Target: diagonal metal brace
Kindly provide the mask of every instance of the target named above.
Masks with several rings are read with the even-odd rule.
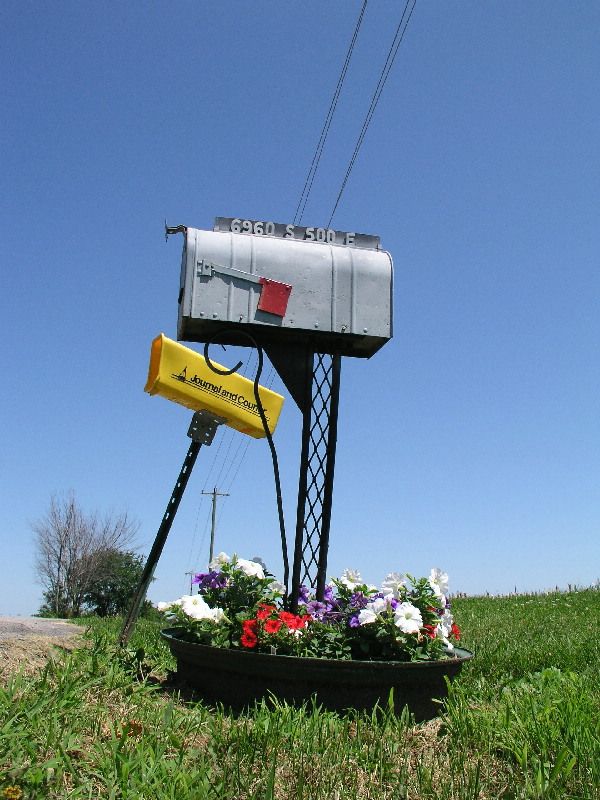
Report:
[[[192,441],[190,445],[158,531],[146,563],[130,610],[125,620],[118,638],[118,644],[123,647],[128,643],[143,604],[158,561],[160,557],[201,446],[203,444],[210,445],[218,426],[224,422],[223,418],[211,414],[204,409],[194,414],[188,433]]]

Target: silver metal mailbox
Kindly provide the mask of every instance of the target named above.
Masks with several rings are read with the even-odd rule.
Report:
[[[347,244],[335,243],[334,231],[325,231],[320,240],[295,239],[293,226],[287,226],[286,238],[268,234],[240,233],[223,230],[210,231],[181,227],[168,232],[181,231],[184,237],[177,336],[179,340],[204,342],[218,334],[220,342],[248,345],[247,339],[235,335],[240,331],[246,331],[261,345],[293,343],[308,344],[316,352],[363,357],[370,357],[392,337],[392,260],[390,254],[374,247],[352,245],[353,234],[346,235]]]

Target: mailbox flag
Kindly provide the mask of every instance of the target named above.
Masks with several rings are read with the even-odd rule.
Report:
[[[211,369],[202,355],[160,334],[152,343],[148,379],[144,390],[152,395],[157,394],[195,411],[206,410],[226,420],[225,425],[256,438],[263,438],[265,433],[254,395],[254,382],[236,374],[222,376]],[[270,432],[276,427],[284,400],[282,396],[261,386],[259,394]],[[214,361],[216,367],[223,368]]]

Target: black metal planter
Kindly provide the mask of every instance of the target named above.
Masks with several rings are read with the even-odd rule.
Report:
[[[406,704],[417,722],[433,718],[438,714],[441,705],[435,700],[443,700],[447,695],[446,677],[451,681],[460,671],[464,662],[474,655],[468,650],[455,647],[453,658],[424,662],[380,662],[339,660],[282,656],[219,648],[187,642],[177,637],[178,629],[172,628],[161,632],[177,662],[177,676],[198,689],[204,701],[215,704],[220,703],[234,710],[241,710],[270,695],[293,704],[300,704],[314,697],[317,703],[330,710],[341,711],[352,709],[372,711],[376,704],[387,706],[390,690],[394,689],[394,709],[399,713]]]

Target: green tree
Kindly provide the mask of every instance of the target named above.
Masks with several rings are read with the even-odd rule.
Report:
[[[114,549],[108,549],[98,553],[91,554],[94,564],[94,573],[89,586],[83,597],[83,605],[90,611],[102,617],[124,614],[128,612],[141,579],[144,568],[144,561],[143,557],[133,552]]]

